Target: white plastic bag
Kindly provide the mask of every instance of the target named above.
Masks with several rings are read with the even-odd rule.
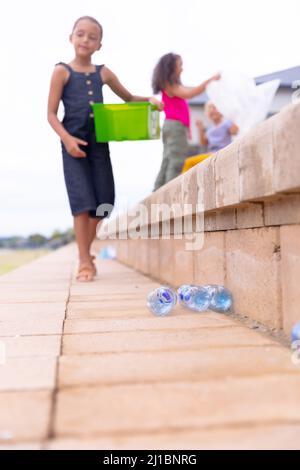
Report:
[[[206,91],[209,98],[221,113],[228,119],[232,120],[240,128],[240,134],[245,133],[255,125],[262,121],[266,118],[275,95],[280,85],[280,80],[273,80],[257,86],[254,79],[248,77],[231,71],[224,71],[219,81],[211,82],[208,86]]]

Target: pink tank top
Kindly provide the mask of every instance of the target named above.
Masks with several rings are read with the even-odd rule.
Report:
[[[190,113],[189,109],[188,102],[182,98],[176,97],[177,96],[172,97],[168,96],[163,90],[162,95],[162,100],[164,104],[164,109],[165,115],[167,120],[174,120],[179,121],[188,128],[190,127]]]

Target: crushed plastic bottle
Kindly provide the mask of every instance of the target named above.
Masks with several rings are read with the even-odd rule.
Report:
[[[232,293],[227,289],[223,286],[217,285],[207,285],[203,287],[209,291],[211,295],[211,299],[209,307],[210,310],[220,313],[225,313],[231,311],[233,303]]]
[[[116,252],[115,248],[111,246],[106,246],[108,247],[105,247],[101,250],[99,255],[98,258],[104,260],[115,260],[116,258]]]
[[[210,310],[220,313],[226,313],[232,311],[233,300],[231,292],[223,286],[219,285],[208,285],[202,286],[186,284],[179,287],[176,294],[170,287],[162,286],[149,294],[147,305],[151,312],[158,316],[163,316],[168,315],[176,304],[178,298],[180,305],[190,310],[197,312],[204,312]],[[297,331],[295,334],[295,338],[300,340],[300,322],[299,322]]]
[[[170,288],[166,286],[162,286],[157,289],[149,293],[147,300],[147,305],[149,309],[154,315],[162,317],[168,315],[172,310],[177,302],[177,297],[176,293]]]
[[[183,306],[186,306],[186,302],[187,304],[190,300],[191,292],[192,285],[183,285],[179,287],[177,291],[179,303]]]
[[[210,290],[205,287],[201,286],[191,285],[184,285],[179,287],[178,292],[177,290],[179,299],[181,305],[191,310],[198,312],[203,312],[208,310],[210,305],[211,301],[212,294]]]
[[[293,343],[297,341],[300,341],[300,322],[299,322],[292,328],[291,335],[291,342]]]

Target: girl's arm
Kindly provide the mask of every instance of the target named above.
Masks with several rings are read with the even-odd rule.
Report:
[[[209,142],[208,141],[207,135],[202,121],[200,119],[196,121],[196,125],[198,129],[199,133],[199,141],[200,145],[205,146],[207,146]]]
[[[216,74],[207,80],[202,83],[201,85],[194,87],[187,87],[180,84],[172,84],[174,85],[168,84],[166,87],[166,91],[168,95],[172,97],[175,96],[185,99],[190,99],[203,93],[208,85],[210,83],[215,80],[219,80],[222,76],[220,74]]]
[[[101,75],[103,83],[107,84],[116,95],[126,102],[137,102],[148,101],[157,106],[159,110],[163,110],[163,103],[162,103],[154,97],[149,97],[132,95],[120,82],[116,75],[109,69],[105,65],[101,71]]]
[[[57,66],[54,70],[51,78],[50,89],[48,99],[48,106],[47,113],[48,121],[51,126],[57,134],[58,134],[62,141],[70,135],[59,120],[57,116],[58,109],[60,100],[61,100],[64,85],[67,78],[67,71],[61,66]]]
[[[86,153],[80,149],[79,145],[87,145],[87,142],[70,135],[59,120],[57,116],[58,109],[60,100],[62,96],[64,84],[66,83],[68,77],[68,73],[63,67],[58,65],[54,70],[51,79],[49,95],[48,100],[48,106],[47,113],[48,121],[51,126],[54,130],[59,136],[61,140],[64,144],[69,154],[75,157],[82,158],[86,157]]]
[[[230,129],[230,131],[229,129],[231,135],[237,135],[239,132],[239,128],[236,124],[232,124],[232,125]]]

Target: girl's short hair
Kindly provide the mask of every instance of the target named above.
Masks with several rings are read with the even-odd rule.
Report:
[[[166,88],[167,84],[171,84],[172,85],[176,83],[180,83],[179,79],[176,75],[176,66],[177,60],[181,57],[178,55],[173,53],[169,53],[161,57],[156,66],[153,73],[152,80],[152,86],[154,94],[158,93],[162,91]]]
[[[94,18],[90,16],[83,16],[79,18],[75,21],[72,31],[72,33],[73,33],[76,27],[79,22],[79,21],[84,20],[88,20],[92,22],[98,26],[100,30],[101,40],[103,36],[103,28],[101,24]]]

